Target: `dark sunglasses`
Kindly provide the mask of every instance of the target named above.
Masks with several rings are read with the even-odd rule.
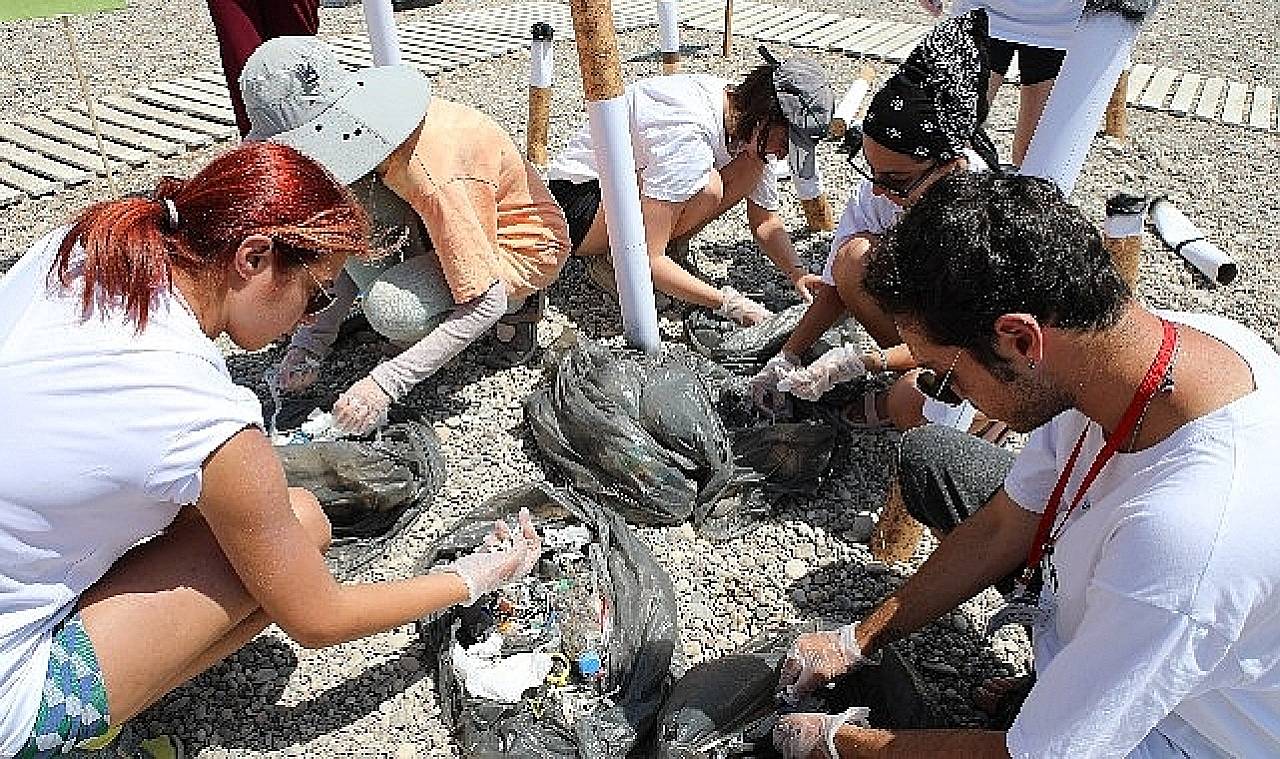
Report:
[[[328,309],[337,300],[337,295],[332,285],[326,285],[319,280],[311,269],[303,262],[299,262],[302,267],[312,279],[317,289],[309,297],[305,305],[304,312],[304,317],[314,317]]]
[[[917,179],[907,183],[897,183],[877,177],[864,154],[860,159],[863,134],[859,125],[850,125],[845,134],[845,145],[849,153],[848,160],[855,172],[875,186],[901,197],[907,197],[929,179],[942,163],[936,160],[929,165]]]
[[[960,354],[960,349],[956,353],[946,373],[939,379],[935,371],[926,369],[916,374],[915,381],[917,389],[927,397],[948,405],[960,405],[964,400],[949,383]]]

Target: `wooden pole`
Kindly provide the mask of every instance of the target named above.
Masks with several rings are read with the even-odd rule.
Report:
[[[677,0],[658,0],[657,9],[662,70],[664,75],[677,74],[681,68],[681,53],[679,37],[678,14],[678,5]]]
[[[1145,218],[1149,203],[1148,197],[1122,193],[1109,198],[1106,203],[1106,219],[1104,227],[1104,245],[1112,257],[1115,267],[1132,292],[1136,292],[1136,285],[1140,268],[1141,254],[1145,231]]]
[[[1127,138],[1127,104],[1128,82],[1129,73],[1127,69],[1120,74],[1105,111],[1105,134],[1120,139]]]
[[[554,31],[549,24],[539,22],[532,26],[531,66],[528,99],[528,118],[526,132],[526,155],[529,161],[540,166],[545,166],[548,162],[549,121],[552,96],[553,56],[552,48]]]
[[[870,550],[876,560],[887,563],[908,561],[914,553],[924,529],[923,525],[914,519],[908,512],[902,496],[899,482],[896,476],[879,518],[876,529],[870,540]]]
[[[722,55],[727,58],[732,52],[732,31],[733,9],[733,0],[725,0],[724,31]]]
[[[835,229],[836,221],[825,192],[813,198],[800,200],[808,228],[814,231],[830,231]]]
[[[69,15],[60,15],[59,17],[68,42],[68,46],[82,95],[85,101],[98,148],[103,164],[108,187],[112,196],[119,195],[110,162],[105,147],[95,109],[95,100],[84,73],[77,47],[73,28]]]

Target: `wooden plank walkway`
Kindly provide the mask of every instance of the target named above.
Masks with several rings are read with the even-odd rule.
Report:
[[[224,76],[220,71],[203,71],[181,78],[147,84],[129,93],[101,97],[96,108],[105,149],[118,172],[237,136]],[[435,16],[398,27],[402,58],[429,76],[529,48],[533,22],[551,23],[558,41],[574,40],[571,12],[563,2],[536,0]],[[50,112],[0,124],[0,208],[30,197],[42,197],[82,183],[103,172],[94,131],[85,106],[76,103]],[[739,37],[896,63],[905,59],[931,27],[780,6],[754,0],[734,0],[733,33]],[[1277,95],[1273,88],[1138,62],[1131,69],[1126,100],[1132,107],[1219,122],[1245,129],[1277,132]],[[685,27],[713,33],[723,32],[725,0],[687,0],[679,3],[679,18]],[[620,33],[656,26],[656,11],[652,0],[615,0],[614,25]],[[325,38],[342,64],[349,68],[373,65],[367,35],[349,34]]]

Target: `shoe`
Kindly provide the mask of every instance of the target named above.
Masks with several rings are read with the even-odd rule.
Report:
[[[618,299],[618,294],[613,264],[609,253],[581,257],[587,277],[593,285],[616,303]]]
[[[530,360],[538,348],[536,328],[545,311],[546,296],[544,292],[540,291],[527,297],[524,305],[514,313],[504,315],[495,327],[493,338],[496,350],[480,360],[491,368],[503,369],[525,364]]]

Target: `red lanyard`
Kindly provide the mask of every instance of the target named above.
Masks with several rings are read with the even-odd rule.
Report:
[[[1176,350],[1179,336],[1177,326],[1162,318],[1163,340],[1159,351],[1116,428],[1108,437],[1083,479],[1068,508],[1058,529],[1053,528],[1062,498],[1089,429],[1088,424],[1081,434],[1048,500],[1027,558],[1027,564],[1021,581],[1028,592],[1037,596],[1043,584],[1041,560],[1052,548],[1070,516],[1102,469],[1123,443],[1132,436],[1144,410],[1161,387]]]

